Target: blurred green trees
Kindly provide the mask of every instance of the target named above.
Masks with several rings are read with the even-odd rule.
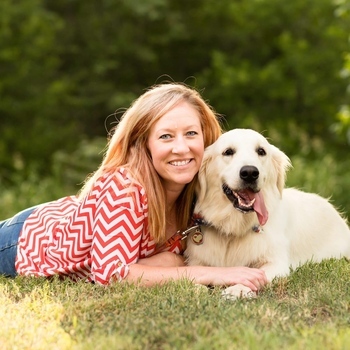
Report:
[[[24,179],[34,172],[43,176],[66,176],[76,164],[79,169],[93,171],[97,163],[86,158],[86,164],[81,169],[81,148],[92,140],[104,138],[116,122],[115,111],[129,106],[130,102],[151,85],[169,80],[182,81],[197,88],[216,110],[225,116],[225,128],[250,127],[262,132],[290,156],[301,156],[310,161],[320,161],[326,152],[335,163],[348,161],[350,137],[349,97],[350,73],[349,62],[350,0],[253,0],[249,1],[233,0],[91,0],[87,1],[71,0],[50,1],[38,0],[1,0],[0,7],[0,183],[7,186],[18,182],[18,173]],[[56,170],[61,166],[66,172]]]

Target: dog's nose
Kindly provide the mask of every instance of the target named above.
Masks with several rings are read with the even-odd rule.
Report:
[[[240,178],[246,182],[248,183],[252,183],[258,179],[259,175],[259,170],[254,166],[243,166],[240,171]]]

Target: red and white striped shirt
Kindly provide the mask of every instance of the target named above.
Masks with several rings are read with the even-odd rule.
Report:
[[[83,278],[105,285],[114,280],[121,280],[126,277],[129,270],[128,265],[136,263],[140,258],[145,258],[155,252],[156,245],[148,230],[148,212],[147,197],[143,188],[140,184],[135,183],[126,170],[122,168],[118,172],[101,177],[94,185],[88,196],[79,201],[76,196],[67,197],[41,205],[28,217],[23,226],[19,239],[16,263],[16,272],[22,275],[49,276],[58,274],[68,276],[74,279]],[[177,254],[181,253],[181,245],[178,241],[166,249]]]

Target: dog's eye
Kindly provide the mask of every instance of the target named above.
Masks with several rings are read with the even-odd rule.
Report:
[[[266,152],[264,148],[260,147],[257,149],[257,154],[260,156],[265,156],[266,154]]]
[[[235,153],[234,149],[230,148],[226,149],[223,153],[222,152],[223,156],[231,156]]]

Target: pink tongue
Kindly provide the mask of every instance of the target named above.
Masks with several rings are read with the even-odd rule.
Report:
[[[262,196],[261,192],[255,193],[251,190],[247,190],[246,193],[251,201],[255,198],[255,202],[254,203],[253,208],[256,213],[257,214],[260,225],[264,225],[267,222],[268,218],[268,212],[264,202],[263,196]]]

